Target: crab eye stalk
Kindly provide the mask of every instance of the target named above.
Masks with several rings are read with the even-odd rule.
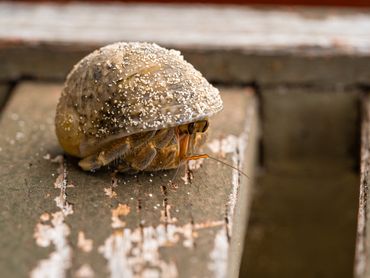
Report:
[[[188,126],[188,133],[190,134],[194,134],[195,128],[195,123],[190,123]]]
[[[202,130],[202,134],[203,133],[207,131],[209,126],[209,123],[206,119],[204,126]]]

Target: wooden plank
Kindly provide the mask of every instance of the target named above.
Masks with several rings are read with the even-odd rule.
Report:
[[[0,268],[4,277],[38,277],[46,273],[53,277],[107,277],[129,277],[134,274],[153,277],[236,277],[239,266],[248,211],[252,178],[246,179],[231,168],[210,160],[192,166],[194,170],[185,172],[181,169],[173,187],[169,182],[175,171],[145,173],[133,176],[101,171],[92,174],[81,171],[78,167],[75,159],[63,156],[55,137],[53,123],[55,106],[61,89],[61,85],[24,83],[17,88],[1,119],[0,152],[0,201],[3,206],[0,218],[1,224],[0,239],[1,253]],[[222,95],[225,105],[223,112],[216,116],[211,123],[210,136],[207,152],[243,169],[252,177],[255,158],[256,128],[256,101],[250,89],[225,89]]]
[[[369,255],[370,245],[370,239],[369,216],[370,218],[369,209],[369,183],[370,175],[369,177],[370,161],[369,157],[370,149],[370,100],[367,96],[363,101],[363,107],[361,133],[361,166],[360,189],[358,213],[357,235],[356,244],[354,275],[355,278],[362,278],[369,277],[370,273],[370,259]]]
[[[330,85],[355,86],[369,84],[370,76],[368,69],[370,61],[370,56],[335,55],[321,56],[285,53],[267,53],[250,52],[239,49],[220,49],[177,46],[173,46],[181,51],[185,58],[204,74],[207,79],[216,82],[227,84],[243,84],[256,82],[260,85],[299,84],[303,85],[314,84],[321,86]],[[47,42],[0,42],[0,58],[2,62],[0,66],[0,81],[16,80],[22,77],[30,77],[47,80],[63,80],[75,63],[90,52],[104,44],[91,44],[84,42],[73,44],[66,44]],[[162,45],[168,47],[172,45]]]
[[[168,45],[193,45],[211,47],[243,48],[243,50],[286,51],[291,48],[298,52],[304,47],[326,50],[330,49],[330,53],[336,52],[351,53],[355,55],[370,54],[370,19],[368,10],[352,10],[351,12],[332,9],[288,9],[284,8],[264,9],[255,9],[246,7],[193,5],[170,5],[120,4],[96,5],[79,3],[63,4],[51,4],[1,3],[0,38],[6,39],[51,41],[62,42],[111,42],[120,39],[134,41],[149,40]],[[26,30],[23,22],[28,22]]]
[[[370,57],[370,23],[369,10],[355,10],[345,11],[330,9],[255,9],[246,7],[218,6],[122,4],[99,5],[76,3],[59,5],[55,4],[0,3],[0,79],[7,80],[27,76],[49,79],[62,79],[76,61],[87,53],[100,46],[115,41],[153,41],[167,47],[172,47],[182,50],[186,58],[207,76],[209,80],[227,83],[243,83],[258,82],[262,84],[293,83],[340,83],[344,85],[368,84],[370,79],[368,68]],[[23,23],[28,21],[27,28]]]

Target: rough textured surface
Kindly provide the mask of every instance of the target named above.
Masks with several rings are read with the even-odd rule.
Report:
[[[355,262],[355,269],[354,273],[356,278],[362,278],[369,277],[370,273],[370,257],[369,259],[370,241],[369,216],[369,186],[370,154],[370,101],[369,97],[366,97],[363,102],[361,137],[361,173],[358,217]]]
[[[333,52],[349,53],[357,55],[370,53],[370,25],[369,10],[312,9],[306,8],[302,9],[283,8],[263,9],[224,5],[216,6],[209,5],[123,4],[94,5],[81,3],[61,4],[27,4],[1,3],[0,38],[10,38],[14,39],[68,42],[75,42],[79,41],[105,43],[118,40],[137,41],[155,41],[162,44],[170,45],[239,48],[246,50],[279,51],[303,51],[308,49]],[[29,19],[29,27],[25,30],[24,23],[25,19]]]
[[[345,86],[363,84],[369,84],[370,76],[368,69],[370,61],[370,56],[355,56],[342,54],[325,56],[319,55],[284,53],[259,53],[255,51],[250,52],[238,49],[221,49],[175,46],[194,67],[204,74],[207,80],[232,84],[257,82],[262,85],[293,84],[317,84],[322,85],[327,84],[331,85],[336,84]],[[0,46],[0,54],[1,62],[0,80],[16,79],[22,76],[56,80],[63,80],[74,64],[87,54],[104,44],[91,44],[84,42],[69,44],[38,42],[20,42],[3,42]],[[171,45],[160,45],[171,47]]]
[[[167,277],[228,277],[238,269],[249,197],[250,181],[229,167],[211,160],[190,164],[188,170],[180,169],[173,185],[169,181],[176,171],[165,171],[154,174],[147,173],[134,176],[118,175],[108,172],[87,173],[80,170],[73,159],[63,155],[54,135],[53,119],[56,105],[62,86],[28,83],[17,87],[1,119],[0,154],[1,197],[2,209],[0,216],[1,232],[0,240],[1,252],[0,268],[4,277],[23,277],[29,275],[38,277],[46,272],[55,277],[91,277],[92,273],[97,277],[127,277],[135,273],[151,276],[166,273]],[[228,90],[224,97],[225,109],[211,121],[211,132],[208,153],[233,165],[239,167],[253,177],[253,172],[256,132],[255,101],[249,89]]]
[[[68,76],[58,105],[56,117],[56,130],[60,142],[76,145],[80,154],[83,145],[94,145],[142,132],[162,129],[189,123],[209,117],[218,112],[222,109],[222,101],[217,90],[190,64],[186,62],[178,51],[162,48],[155,44],[141,43],[117,43],[100,48],[84,58],[76,64]]]
[[[82,4],[38,4],[34,5],[24,4],[1,3],[0,10],[0,79],[6,80],[27,76],[62,80],[69,70],[80,58],[100,46],[117,41],[152,41],[167,47],[173,47],[182,51],[186,59],[205,75],[208,80],[233,83],[258,82],[262,84],[293,83],[337,83],[347,85],[370,83],[370,74],[368,68],[370,56],[369,14],[367,10],[342,11],[333,9],[256,9],[227,6],[207,6],[135,5],[131,4],[106,6]],[[24,27],[23,21],[29,22],[28,28]]]

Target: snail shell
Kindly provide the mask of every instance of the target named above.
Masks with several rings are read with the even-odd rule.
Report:
[[[138,133],[173,127],[193,122],[210,116],[222,109],[222,102],[218,90],[211,85],[192,65],[185,61],[179,51],[166,49],[152,43],[129,43],[119,42],[101,48],[93,52],[77,63],[67,77],[57,108],[56,117],[56,132],[60,143],[66,152],[76,157],[85,157],[94,153],[103,145],[113,140]]]

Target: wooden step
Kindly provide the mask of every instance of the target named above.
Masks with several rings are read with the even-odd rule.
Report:
[[[17,86],[3,113],[0,124],[0,201],[2,205],[0,239],[1,252],[0,269],[4,277],[37,277],[48,274],[52,277],[72,276],[77,277],[130,277],[136,274],[153,277],[236,277],[238,273],[248,212],[256,155],[257,126],[256,99],[251,88],[237,89],[226,88],[221,91],[225,106],[223,111],[212,118],[207,152],[241,169],[249,175],[249,180],[229,167],[211,160],[189,165],[192,170],[181,169],[173,187],[169,182],[175,171],[165,171],[132,175],[115,174],[108,171],[89,173],[82,171],[77,165],[77,161],[63,154],[54,133],[54,116],[56,104],[61,90],[61,84],[52,84],[28,82]]]
[[[361,166],[360,189],[357,230],[357,238],[356,245],[354,277],[357,278],[365,278],[370,276],[370,219],[369,209],[370,205],[369,194],[370,172],[370,98],[366,97],[363,102],[362,109],[361,143]]]
[[[30,77],[62,81],[73,65],[84,56],[98,47],[117,41],[144,41],[155,42],[163,46],[181,50],[185,58],[204,74],[208,80],[231,84],[242,84],[256,82],[261,85],[270,84],[277,85],[290,83],[329,85],[336,83],[346,86],[365,84],[370,80],[368,66],[370,62],[370,19],[368,10],[362,9],[348,11],[334,8],[285,8],[281,7],[263,8],[242,7],[229,5],[186,5],[114,3],[103,5],[87,3],[0,3],[0,80],[18,79],[24,77]]]

